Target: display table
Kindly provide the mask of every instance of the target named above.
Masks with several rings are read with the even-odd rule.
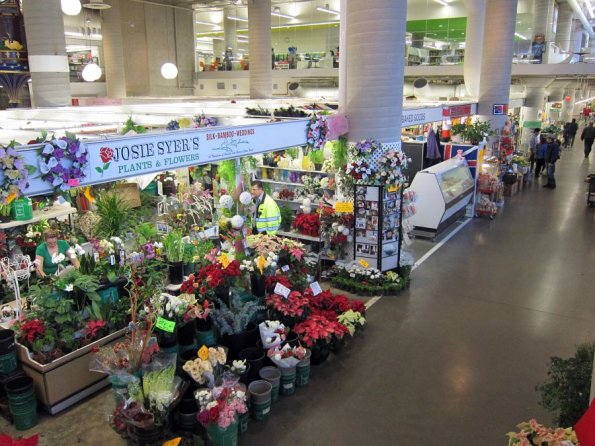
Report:
[[[46,210],[39,210],[33,211],[33,218],[28,220],[16,220],[4,223],[0,223],[0,230],[4,230],[30,224],[38,222],[41,220],[46,220],[68,216],[77,213],[77,209],[72,207],[58,206],[54,206],[56,207],[51,207]]]

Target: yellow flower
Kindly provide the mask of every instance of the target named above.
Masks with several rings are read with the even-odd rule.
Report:
[[[208,360],[209,358],[209,349],[204,344],[198,351],[198,357],[202,360]]]
[[[260,255],[257,260],[257,266],[261,273],[262,274],[263,274],[265,266],[266,266],[266,260],[264,256],[262,255]]]

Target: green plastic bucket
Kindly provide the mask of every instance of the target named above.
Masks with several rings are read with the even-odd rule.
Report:
[[[248,429],[249,419],[249,412],[247,411],[243,414],[239,414],[238,416],[239,428],[238,426],[239,435],[241,435],[246,433]]]
[[[252,418],[258,421],[263,421],[267,419],[269,415],[271,407],[271,401],[262,403],[258,403],[252,402],[250,407]]]
[[[16,352],[13,350],[12,352],[5,355],[0,355],[0,374],[7,374],[15,370],[17,366]]]
[[[101,301],[103,304],[108,303],[116,303],[119,298],[119,293],[118,286],[114,285],[97,291],[97,292],[101,298]]]
[[[293,395],[295,391],[296,375],[296,367],[292,367],[290,368],[280,368],[282,374],[280,384],[280,394],[284,396],[288,396]]]
[[[11,406],[11,413],[16,430],[22,431],[30,429],[37,425],[38,421],[37,413],[36,400],[34,407],[29,407],[20,412],[15,411]]]
[[[299,364],[296,368],[296,386],[301,387],[305,386],[309,383],[310,369],[311,369],[310,365],[304,366],[299,366]]]
[[[178,348],[178,353],[180,354],[186,351],[193,350],[191,351],[196,351],[198,350],[197,343],[192,343],[194,344],[184,345],[179,345]]]
[[[216,446],[238,446],[238,421],[237,419],[225,429],[221,429],[217,424],[211,424],[206,427],[207,434],[211,445]]]
[[[17,430],[26,430],[34,427],[37,423],[37,402],[33,385],[33,380],[27,376],[23,376],[11,380],[5,383],[5,387],[9,403],[10,411],[14,421],[15,426]]]
[[[215,334],[213,330],[209,330],[205,331],[195,331],[195,337],[199,346],[205,345],[208,347],[217,346],[217,340]]]

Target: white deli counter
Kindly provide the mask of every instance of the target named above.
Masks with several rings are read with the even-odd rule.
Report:
[[[414,226],[413,235],[435,239],[436,236],[457,219],[465,212],[465,207],[469,204],[473,197],[475,189],[475,183],[465,159],[461,160],[453,158],[418,172],[409,188],[416,193],[416,212],[411,218],[411,222]]]

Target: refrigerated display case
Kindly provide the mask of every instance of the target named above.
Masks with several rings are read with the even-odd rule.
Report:
[[[411,185],[410,189],[414,190],[418,198],[416,215],[412,216],[411,221],[414,226],[413,234],[422,237],[428,237],[433,239],[465,212],[465,208],[472,200],[475,190],[475,183],[465,159],[450,159],[417,173]]]

